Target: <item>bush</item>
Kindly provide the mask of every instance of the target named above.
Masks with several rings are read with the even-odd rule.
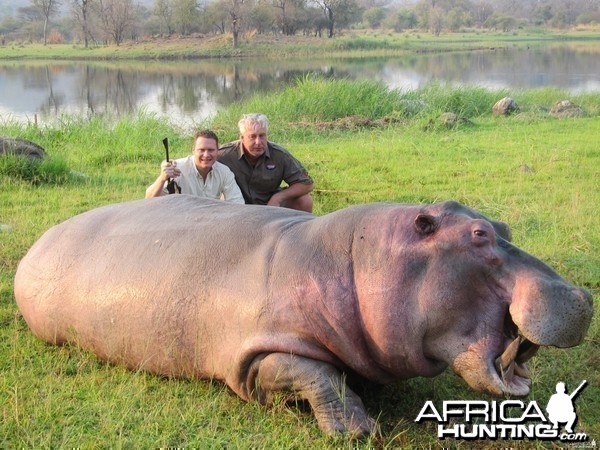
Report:
[[[21,156],[9,155],[0,156],[0,177],[8,179],[18,179],[30,182],[33,184],[50,183],[60,184],[64,182],[69,178],[70,172],[65,162],[57,158],[33,159]]]
[[[64,39],[63,35],[59,32],[55,30],[54,29],[47,37],[47,43],[50,44],[60,44],[64,43]]]

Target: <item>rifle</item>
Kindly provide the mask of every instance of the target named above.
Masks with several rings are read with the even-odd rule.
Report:
[[[180,194],[181,192],[181,187],[176,183],[174,179],[168,178],[167,183],[167,190],[169,194],[173,194],[176,192]],[[166,156],[166,161],[169,162],[169,154],[168,139],[166,136],[162,141],[165,148]]]
[[[583,380],[581,384],[569,395],[570,399],[573,399],[579,392],[587,383],[587,380]]]

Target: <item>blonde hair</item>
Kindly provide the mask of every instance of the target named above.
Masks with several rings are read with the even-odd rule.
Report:
[[[249,129],[254,127],[258,125],[268,131],[268,126],[269,122],[267,117],[264,114],[256,113],[242,115],[238,123],[239,132],[242,136]]]

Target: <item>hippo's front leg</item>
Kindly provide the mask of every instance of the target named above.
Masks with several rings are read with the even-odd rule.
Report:
[[[259,364],[256,381],[257,389],[253,394],[263,403],[270,401],[273,392],[278,391],[291,392],[300,398],[309,402],[316,417],[320,429],[326,433],[346,432],[356,435],[374,432],[376,423],[367,413],[359,396],[349,389],[339,371],[333,366],[324,362],[290,354],[272,353],[261,360]]]

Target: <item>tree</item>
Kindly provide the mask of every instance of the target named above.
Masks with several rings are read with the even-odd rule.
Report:
[[[262,2],[256,4],[251,8],[247,12],[244,16],[246,17],[246,27],[249,29],[254,29],[261,34],[273,31],[277,29],[277,19],[276,15],[277,11],[270,5]]]
[[[216,29],[218,34],[224,34],[226,30],[226,24],[229,16],[227,11],[218,1],[214,1],[207,4],[201,16],[204,22],[212,28]]]
[[[97,0],[94,4],[94,8],[100,20],[103,31],[107,40],[112,39],[117,46],[124,40],[126,33],[132,25],[135,19],[135,7],[132,0]]]
[[[275,8],[280,10],[276,18],[277,25],[284,35],[294,35],[301,26],[302,19],[301,19],[304,8],[304,0],[273,0],[273,5]]]
[[[553,17],[552,8],[550,5],[543,5],[545,6],[540,6],[535,9],[534,14],[534,25],[544,25],[550,21]]]
[[[328,25],[328,37],[331,38],[334,36],[335,18],[335,12],[337,4],[340,0],[317,0],[317,3],[319,3],[323,9],[324,14],[326,18]]]
[[[364,11],[363,16],[363,22],[367,25],[372,28],[379,28],[387,15],[386,9],[382,7],[371,7]]]
[[[499,29],[504,32],[508,32],[515,28],[517,24],[517,20],[513,17],[495,13],[487,19],[485,24],[488,28],[493,29]]]
[[[402,32],[403,30],[416,28],[418,24],[418,20],[416,15],[414,11],[409,8],[403,7],[393,12],[384,20],[383,25],[392,29],[397,32]]]
[[[3,17],[0,23],[0,34],[4,40],[5,35],[11,34],[18,30],[22,26],[21,22],[16,20],[13,16],[8,15]]]
[[[243,0],[232,0],[231,5],[230,14],[232,27],[233,47],[234,49],[238,47],[239,34],[241,26],[241,7],[243,3]]]
[[[445,22],[446,20],[446,26],[450,31],[455,32],[459,31],[461,27],[471,25],[472,21],[471,15],[467,12],[458,8],[453,8],[447,12]]]
[[[72,0],[72,13],[75,20],[81,27],[82,34],[84,41],[84,47],[88,49],[90,36],[91,36],[89,24],[89,10],[90,0]]]
[[[32,0],[32,4],[35,8],[39,10],[44,19],[43,36],[43,42],[45,46],[47,43],[47,28],[50,17],[54,15],[58,12],[60,4],[60,0]]]
[[[328,34],[328,38],[333,38],[336,26],[341,25],[350,18],[352,14],[356,12],[356,4],[354,0],[313,0],[322,10],[327,22]]]
[[[168,37],[173,33],[173,14],[173,4],[172,0],[155,0],[153,12],[160,20],[160,33],[162,37],[163,31],[163,25],[165,26]]]
[[[34,6],[27,6],[17,8],[17,19],[21,24],[19,31],[19,34],[23,37],[25,37],[31,41],[38,40],[43,36],[43,18],[39,9]]]
[[[247,12],[244,7],[246,6],[243,0],[218,0],[218,2],[226,13],[230,21],[233,40],[233,48],[237,48],[239,44],[239,35],[242,29],[242,21],[244,23]]]
[[[173,21],[176,28],[182,35],[188,35],[192,33],[199,20],[199,6],[197,0],[173,0]]]
[[[572,1],[565,1],[557,8],[552,21],[552,25],[556,27],[564,27],[574,25],[576,21],[577,15],[576,10]]]
[[[486,21],[494,12],[494,8],[490,2],[486,0],[480,0],[474,5],[473,10],[473,17],[477,26],[482,27]]]
[[[444,15],[442,11],[438,6],[430,8],[428,17],[429,19],[429,26],[430,30],[435,36],[439,36],[444,25]]]

